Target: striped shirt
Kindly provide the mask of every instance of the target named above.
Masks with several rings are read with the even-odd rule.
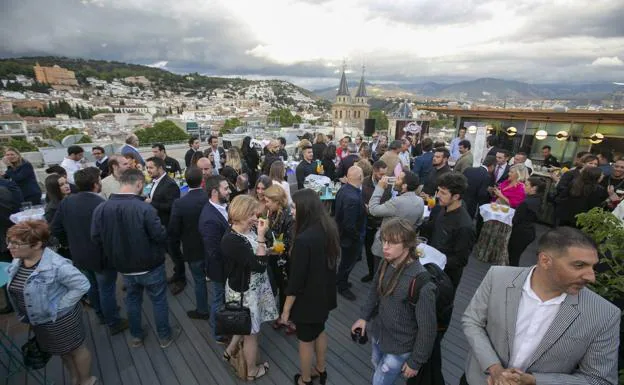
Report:
[[[22,263],[13,279],[9,288],[9,292],[15,302],[17,306],[18,314],[23,315],[25,320],[23,321],[28,322],[25,300],[24,299],[24,293],[23,293],[26,282],[32,273],[36,270],[38,263],[33,266],[29,268],[25,267]]]

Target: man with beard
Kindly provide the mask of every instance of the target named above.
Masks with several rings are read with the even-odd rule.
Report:
[[[595,281],[595,268],[599,260],[596,244],[581,231],[567,227],[560,227],[549,231],[539,240],[536,266],[522,268],[497,266],[491,268],[485,276],[462,317],[463,328],[470,350],[465,366],[466,372],[460,384],[614,384],[618,383],[618,353],[621,310],[585,286]]]
[[[448,161],[450,154],[446,148],[437,148],[433,151],[432,168],[425,180],[421,196],[424,200],[435,195],[437,188],[437,181],[439,177],[451,171],[450,167],[448,165]]]
[[[424,207],[424,200],[415,193],[419,185],[419,177],[410,171],[402,171],[397,178],[393,188],[399,195],[389,200],[382,204],[380,202],[385,190],[388,185],[388,177],[384,176],[377,185],[369,202],[369,212],[373,217],[383,218],[382,224],[395,217],[407,219],[414,226],[419,225],[423,219]],[[376,266],[383,256],[382,245],[379,230],[375,236],[372,248],[372,253],[377,257]]]
[[[376,270],[377,266],[374,255],[371,250],[374,241],[375,235],[380,227],[382,222],[382,218],[378,218],[370,214],[370,211],[368,211],[365,236],[365,249],[367,260],[368,274],[360,279],[363,282],[368,282],[372,280]],[[372,165],[373,169],[372,175],[364,179],[362,185],[362,193],[363,201],[368,210],[370,200],[380,180],[386,175],[387,170],[387,166],[384,161],[378,160]],[[392,197],[392,186],[386,186],[379,202],[381,205]]]
[[[224,257],[222,254],[220,244],[223,236],[229,228],[227,206],[231,193],[227,180],[220,175],[210,177],[206,181],[206,191],[209,197],[209,202],[204,205],[198,222],[199,228],[199,232],[202,237],[205,255],[205,266],[208,277],[212,281],[213,291],[211,308],[211,312],[214,316],[218,309],[225,301],[225,286]],[[214,338],[219,343],[226,343],[225,336],[220,336],[216,335],[215,320],[213,315],[210,320]]]

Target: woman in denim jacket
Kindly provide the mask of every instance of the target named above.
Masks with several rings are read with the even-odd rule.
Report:
[[[91,355],[85,344],[85,331],[82,320],[82,310],[79,302],[90,286],[88,279],[66,259],[44,246],[51,236],[46,221],[26,221],[16,224],[7,231],[7,246],[14,259],[8,269],[9,281],[7,286],[11,302],[21,321],[31,325],[41,350],[54,355],[60,355],[72,378],[72,385],[92,385],[98,380],[90,375]]]

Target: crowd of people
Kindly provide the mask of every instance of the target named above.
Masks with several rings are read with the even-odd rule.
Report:
[[[61,356],[76,385],[95,384],[81,316],[83,304],[91,307],[113,335],[129,330],[133,349],[142,346],[147,335],[142,323],[143,292],[150,299],[160,348],[168,348],[182,332],[179,326],[170,324],[167,290],[174,296],[186,290],[188,276],[194,281],[195,308],[186,312],[189,318],[209,322],[213,340],[224,346],[223,360],[244,363],[236,375],[251,382],[269,373],[269,362],[259,362],[259,333],[263,322],[298,338],[300,370],[294,377],[294,384],[326,383],[328,338],[324,327],[332,310],[338,306],[337,295],[351,302],[363,296],[362,312],[353,315],[352,338],[356,343],[372,342],[373,385],[393,384],[402,375],[409,385],[443,384],[441,343],[451,319],[454,297],[473,249],[495,237],[498,243],[485,245],[509,251],[491,264],[519,266],[522,253],[537,237],[535,226],[547,202],[555,206],[555,227],[539,240],[537,265],[528,268],[498,267],[489,271],[461,319],[470,348],[463,384],[617,383],[617,365],[607,360],[617,356],[619,310],[583,287],[594,280],[593,267],[598,263],[596,245],[575,227],[574,215],[598,206],[612,211],[621,201],[624,178],[624,158],[611,163],[608,154],[580,154],[573,169],[556,176],[550,191],[543,175],[536,172],[526,153],[510,154],[491,137],[480,166],[473,167],[475,158],[463,127],[447,149],[443,143],[409,134],[396,141],[375,133],[369,144],[361,136],[340,138],[338,144],[323,134],[304,136],[296,149],[295,192],[287,181],[289,157],[283,137],[269,142],[261,152],[247,136],[239,148],[224,149],[216,136],[209,137],[204,152],[198,139],[190,137],[183,169],[160,142],[152,145],[152,156],[144,160],[138,150],[138,138],[131,134],[119,154],[107,154],[102,147],[93,146],[94,166],[85,168],[83,147],[71,145],[63,162],[46,170],[44,219],[11,223],[8,217],[19,210],[24,201],[41,204],[41,192],[32,166],[14,148],[5,149],[6,178],[0,179],[1,256],[10,262],[8,290],[9,308],[30,325],[43,351]],[[240,303],[249,311],[249,332],[241,335],[223,335],[217,317],[227,303]],[[322,175],[342,184],[329,211],[316,192],[303,187],[309,175]],[[512,226],[504,227],[483,220],[478,207],[492,202],[515,209]],[[359,279],[368,286],[367,293],[352,291],[351,272],[364,254],[368,273]],[[117,276],[122,276],[127,319],[121,316],[117,300]],[[549,146],[543,146],[544,166],[560,167]],[[165,259],[170,258],[174,273],[167,277]],[[181,194],[180,178],[189,189]]]

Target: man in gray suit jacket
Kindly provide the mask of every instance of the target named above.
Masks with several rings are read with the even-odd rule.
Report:
[[[462,318],[463,328],[471,349],[466,364],[466,374],[461,383],[473,385],[524,384],[554,385],[593,384],[618,384],[617,366],[618,362],[619,328],[621,314],[618,308],[584,286],[595,281],[594,266],[599,262],[595,243],[578,230],[562,226],[545,234],[539,241],[537,265],[528,268],[492,267],[477,290]]]
[[[424,200],[415,193],[420,183],[418,176],[410,171],[403,171],[396,179],[394,190],[401,194],[380,205],[380,200],[388,184],[388,177],[383,177],[378,183],[369,202],[368,212],[373,216],[383,218],[382,225],[390,219],[396,217],[407,219],[411,223],[415,226],[422,222],[424,211]],[[382,257],[382,247],[378,230],[373,243],[372,250],[373,254],[379,257]]]

